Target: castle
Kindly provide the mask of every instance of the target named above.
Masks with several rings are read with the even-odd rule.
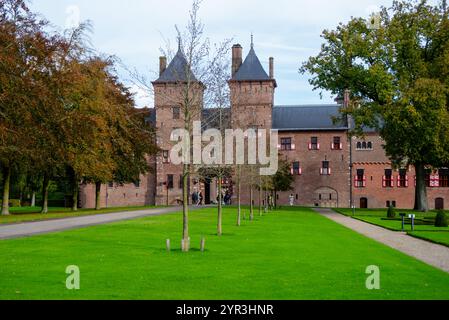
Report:
[[[231,128],[258,128],[275,129],[279,131],[279,155],[291,164],[291,172],[294,176],[294,191],[278,193],[278,204],[287,205],[293,194],[295,206],[337,207],[380,208],[392,206],[400,208],[412,208],[414,204],[415,184],[415,174],[412,166],[395,170],[384,152],[382,139],[376,131],[367,129],[364,138],[349,137],[352,122],[347,120],[336,123],[333,119],[338,118],[343,99],[332,105],[274,106],[274,97],[277,84],[274,75],[274,59],[270,57],[269,72],[265,71],[252,45],[246,58],[243,62],[243,49],[239,44],[232,47],[232,78],[229,82],[231,97],[231,108],[223,111],[223,116]],[[151,173],[142,177],[139,183],[121,186],[111,183],[102,187],[101,202],[103,207],[155,205],[179,205],[182,198],[182,167],[170,163],[169,151],[172,146],[170,136],[174,128],[183,128],[184,122],[179,105],[185,77],[195,80],[195,76],[191,71],[185,72],[187,62],[180,48],[168,67],[166,57],[160,57],[160,77],[153,82],[155,105],[147,118],[157,129],[157,144],[162,151],[159,155],[149,158],[152,169]],[[441,209],[449,207],[449,169],[445,168],[427,173],[428,200],[430,209]],[[203,86],[198,82],[191,90],[195,99],[192,104],[194,120],[202,120],[212,126],[216,117],[216,109],[203,109]],[[217,197],[217,186],[215,181],[200,182],[197,178],[190,178],[188,194],[198,190],[203,193],[205,204],[213,203]],[[91,185],[82,185],[80,192],[80,206],[88,208],[95,207],[95,188]],[[242,194],[242,204],[249,204],[250,200],[247,187]],[[226,181],[228,187],[232,188],[232,181]],[[255,196],[255,201],[265,201]]]

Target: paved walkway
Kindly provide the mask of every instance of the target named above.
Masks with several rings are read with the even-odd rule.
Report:
[[[180,207],[172,207],[168,208],[151,209],[136,211],[111,213],[69,218],[51,220],[34,222],[27,222],[16,224],[0,226],[0,240],[24,237],[40,234],[48,233],[91,226],[105,224],[113,222],[128,220],[150,216],[156,216],[171,213],[179,212],[183,209]],[[192,208],[190,209],[193,210],[198,209],[198,207]]]
[[[449,248],[441,245],[436,244],[412,237],[402,232],[395,232],[354,219],[337,213],[329,209],[315,209],[316,212],[336,222],[361,234],[402,252],[426,263],[449,273]]]

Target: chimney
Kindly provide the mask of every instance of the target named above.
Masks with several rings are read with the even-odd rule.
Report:
[[[349,107],[350,103],[350,90],[345,90],[344,93],[344,107],[347,108]]]
[[[167,67],[167,58],[165,56],[161,56],[160,59],[160,71],[159,75],[161,76],[166,69]]]
[[[274,79],[274,59],[275,58],[271,57],[269,59],[269,75],[270,79]]]
[[[243,61],[242,56],[242,46],[239,44],[237,44],[232,47],[232,77],[234,77],[237,72],[242,64]]]

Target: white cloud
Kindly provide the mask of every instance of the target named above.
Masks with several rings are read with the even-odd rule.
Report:
[[[319,35],[325,28],[333,28],[340,22],[346,22],[353,16],[367,17],[372,10],[383,5],[391,5],[392,0],[278,0],[274,2],[270,0],[204,0],[200,12],[202,19],[206,26],[206,34],[210,37],[212,42],[218,42],[226,38],[233,38],[234,42],[240,42],[247,54],[250,42],[250,34],[254,33],[257,54],[266,67],[268,57],[273,56],[276,62],[276,74],[279,84],[275,100],[281,104],[310,102],[322,103],[317,92],[313,92],[304,76],[300,76],[297,71],[302,62],[319,51],[322,40]],[[117,55],[132,68],[136,68],[149,78],[154,77],[158,67],[159,48],[164,46],[163,37],[174,40],[176,35],[174,25],[184,26],[187,20],[191,2],[184,0],[135,0],[127,2],[122,0],[40,0],[32,2],[32,8],[40,12],[52,22],[62,28],[67,20],[67,7],[74,6],[78,7],[81,20],[92,20],[94,25],[94,33],[91,38],[95,48],[104,53]],[[153,105],[152,98],[140,89],[133,87],[135,93],[138,106]]]

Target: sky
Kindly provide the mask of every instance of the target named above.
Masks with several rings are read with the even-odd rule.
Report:
[[[299,68],[309,57],[318,54],[323,41],[320,36],[325,29],[335,29],[340,22],[346,23],[353,17],[368,17],[374,12],[379,11],[379,6],[390,6],[393,0],[203,0],[200,11],[200,17],[205,26],[205,34],[214,44],[228,39],[243,46],[244,56],[248,53],[253,33],[256,53],[267,71],[269,57],[275,57],[275,76],[278,86],[275,96],[275,105],[323,104],[334,103],[334,97],[327,93],[320,97],[320,91],[314,91],[308,80],[312,76],[299,74]],[[80,21],[91,20],[93,28],[90,38],[92,46],[101,53],[116,56],[130,69],[135,69],[141,74],[152,80],[157,78],[159,64],[160,48],[165,47],[165,38],[176,44],[175,24],[182,28],[186,25],[191,4],[189,0],[33,0],[30,6],[32,10],[41,14],[57,28],[61,30]],[[153,107],[153,100],[150,94],[132,85],[126,72],[120,71],[121,80],[131,86],[136,95],[136,105]]]

